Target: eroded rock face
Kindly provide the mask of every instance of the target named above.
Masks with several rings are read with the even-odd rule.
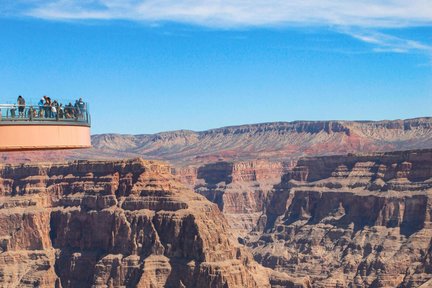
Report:
[[[294,165],[296,161],[284,162],[273,162],[262,160],[257,160],[253,161],[223,162],[218,162],[196,167],[190,167],[176,168],[173,173],[184,183],[209,200],[217,204],[219,208],[222,212],[236,235],[240,236],[244,236],[256,226],[259,218],[263,211],[268,192],[272,189],[275,184],[279,183],[284,172]]]
[[[0,174],[0,287],[7,287],[269,287],[269,273],[254,262],[247,252],[238,246],[228,230],[228,225],[216,206],[174,180],[169,166],[159,162],[137,159],[128,161],[99,162],[93,161],[79,161],[62,164],[50,164],[1,166]]]
[[[431,223],[432,209],[432,150],[422,150],[366,155],[331,156],[300,159],[295,167],[283,176],[281,182],[270,192],[264,215],[260,218],[258,227],[246,240],[247,244],[253,251],[256,260],[264,265],[296,276],[309,275],[314,287],[417,287],[432,279],[432,227]]]

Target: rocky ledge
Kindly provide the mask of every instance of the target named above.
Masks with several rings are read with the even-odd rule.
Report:
[[[265,266],[297,276],[310,275],[313,287],[417,287],[431,283],[432,273],[432,150],[415,151],[339,156],[316,157],[300,159],[295,167],[286,173],[280,182],[270,191],[265,210],[255,231],[244,240],[253,251],[255,259]]]
[[[214,204],[175,181],[170,172],[170,167],[160,162],[136,159],[127,161],[77,161],[59,164],[4,165],[0,167],[0,287],[7,287],[270,287],[268,270],[257,264],[247,252],[239,246],[229,232],[227,222]],[[274,274],[271,278],[274,287],[294,287],[294,281],[285,275]],[[305,280],[298,285],[308,286]]]

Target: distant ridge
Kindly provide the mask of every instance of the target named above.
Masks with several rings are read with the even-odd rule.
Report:
[[[94,134],[93,136],[106,135],[142,136],[177,133],[210,133],[228,130],[246,129],[268,127],[285,127],[288,129],[294,127],[326,127],[334,125],[347,125],[355,123],[360,124],[373,124],[377,126],[386,127],[392,126],[397,127],[403,123],[403,125],[431,125],[432,121],[432,117],[415,117],[417,118],[389,120],[376,120],[378,121],[370,120],[304,120],[286,121],[266,122],[250,124],[231,125],[199,131],[185,129],[166,131],[150,134],[133,134],[111,133]]]
[[[411,149],[432,148],[432,117],[427,117],[402,120],[362,121],[310,121],[276,122],[230,126],[197,132],[186,130],[180,130],[153,134],[133,135],[106,134],[94,135],[92,139],[95,150],[110,154],[121,153],[130,153],[142,155],[153,158],[160,158],[174,162],[204,162],[216,160],[265,158],[270,159],[283,159],[307,155],[325,155],[355,152],[367,152]]]
[[[64,153],[65,159],[100,159],[134,157],[139,156],[149,159],[156,159],[165,160],[177,165],[199,164],[220,161],[231,161],[257,159],[277,160],[277,161],[293,159],[303,156],[312,156],[354,153],[432,148],[432,117],[421,117],[412,119],[398,120],[366,121],[346,121],[342,120],[326,121],[311,121],[273,122],[222,127],[203,131],[180,130],[150,134],[131,135],[115,134],[101,134],[92,136],[92,149]],[[23,156],[10,154],[2,157],[4,161]],[[25,155],[30,161],[37,154]]]

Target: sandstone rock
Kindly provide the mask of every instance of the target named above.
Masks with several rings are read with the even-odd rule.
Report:
[[[256,231],[246,239],[246,243],[253,251],[256,260],[264,265],[296,277],[309,276],[313,287],[417,287],[432,279],[432,228],[431,224],[432,208],[432,150],[420,150],[399,152],[341,156],[316,157],[300,159],[295,167],[284,175],[281,182],[269,193],[269,200]]]
[[[228,224],[216,206],[177,182],[171,174],[171,168],[163,163],[138,159],[126,161],[79,161],[61,164],[4,165],[0,169],[0,286],[5,287],[203,287],[270,287],[268,271],[255,263],[251,256],[237,244],[228,229]]]
[[[227,162],[218,162],[204,165],[198,167],[193,170],[189,167],[175,169],[174,172],[179,179],[197,192],[218,205],[236,235],[243,237],[255,227],[259,218],[262,213],[268,193],[276,183],[279,183],[283,173],[293,166],[295,162],[273,162],[261,160],[253,161]],[[189,173],[192,171],[196,173]]]

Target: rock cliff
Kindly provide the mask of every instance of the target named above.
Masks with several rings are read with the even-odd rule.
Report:
[[[259,220],[259,225],[244,240],[253,251],[256,260],[265,266],[297,276],[310,275],[313,287],[418,287],[432,279],[432,227],[431,223],[432,211],[432,150],[412,151],[355,155],[317,157],[300,159],[295,167],[283,175],[281,182],[271,190],[264,208],[265,212]]]
[[[170,172],[170,167],[160,162],[137,159],[126,161],[81,161],[59,164],[4,165],[0,167],[0,286],[5,287],[249,287],[270,287],[268,270],[255,263],[251,256],[239,246],[229,232],[226,221],[215,205],[175,181]],[[278,282],[293,286],[295,281],[286,276],[280,277],[276,274],[270,278],[276,288]],[[307,286],[307,279],[301,283]]]
[[[209,200],[217,204],[219,208],[224,214],[235,234],[239,236],[244,236],[256,226],[258,219],[263,211],[268,192],[272,189],[275,184],[279,183],[284,172],[294,165],[296,161],[284,162],[273,162],[262,160],[257,160],[253,161],[221,162],[210,163],[197,167],[186,167],[173,169],[173,173],[184,183]]]

